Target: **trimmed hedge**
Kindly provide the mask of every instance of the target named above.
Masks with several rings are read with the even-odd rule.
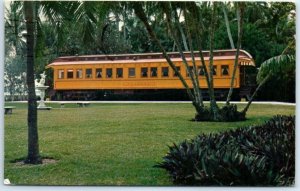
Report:
[[[180,185],[230,186],[285,186],[294,184],[295,170],[295,116],[275,116],[263,125],[258,126],[246,127],[217,134],[211,134],[207,135],[203,134],[198,136],[194,139],[189,141],[186,140],[177,145],[170,146],[167,155],[163,158],[163,162],[154,166],[164,169],[168,171],[174,183]]]

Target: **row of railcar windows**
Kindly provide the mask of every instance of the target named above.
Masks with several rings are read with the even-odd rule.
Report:
[[[158,68],[156,67],[142,67],[141,70],[140,74],[142,78],[153,77],[158,77]],[[229,66],[227,65],[221,65],[221,75],[224,76],[228,76],[229,74]],[[132,78],[136,77],[136,68],[128,68],[128,78]],[[164,77],[169,77],[169,67],[162,67],[161,70],[161,76]],[[103,78],[103,69],[101,68],[96,68],[95,71],[95,77],[98,78]],[[66,79],[70,79],[74,78],[74,70],[72,69],[67,69],[66,72]],[[85,70],[85,78],[92,78],[93,76],[93,70],[90,68],[86,69]],[[123,78],[123,68],[116,68],[116,78]],[[113,68],[106,68],[106,78],[112,78],[113,76]],[[65,77],[65,70],[59,68],[58,73],[58,78],[60,79],[64,79]],[[81,69],[76,69],[75,71],[76,78],[83,78],[83,70]],[[204,69],[201,65],[197,70],[199,76],[204,76],[205,72],[204,73]],[[217,75],[217,66],[213,66],[213,75]],[[174,71],[173,73],[173,77],[174,77],[178,76]],[[192,71],[194,67],[190,66],[190,71]],[[180,71],[180,67],[176,67],[179,73]],[[186,75],[188,78],[189,74],[187,71]]]

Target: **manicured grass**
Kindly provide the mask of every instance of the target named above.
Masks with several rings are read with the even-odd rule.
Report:
[[[10,162],[16,159],[26,157],[27,147],[27,104],[8,104],[17,106],[12,115],[5,115],[5,165],[4,178],[9,178],[12,184],[25,185],[143,185],[173,185],[164,170],[153,167],[157,162],[161,162],[168,149],[167,145],[180,142],[185,139],[190,139],[201,133],[213,133],[243,126],[259,124],[277,114],[294,115],[295,111],[295,106],[252,105],[247,116],[249,120],[242,122],[225,123],[209,122],[194,122],[190,121],[195,112],[191,104],[156,104],[152,103],[138,104],[92,104],[88,107],[79,108],[74,104],[66,104],[64,109],[57,104],[47,104],[54,108],[49,111],[38,111],[38,118],[40,149],[41,155],[56,158],[58,163],[37,165],[20,165]]]

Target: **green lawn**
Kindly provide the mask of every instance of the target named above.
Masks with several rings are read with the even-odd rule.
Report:
[[[293,115],[295,111],[295,106],[252,105],[247,116],[249,120],[242,122],[223,123],[211,122],[190,122],[195,113],[191,104],[149,104],[92,104],[88,107],[79,108],[71,104],[62,108],[57,104],[47,104],[55,108],[49,111],[38,111],[38,118],[40,149],[41,155],[56,158],[58,163],[38,165],[20,165],[10,162],[16,159],[26,157],[27,147],[27,104],[5,104],[17,106],[12,115],[5,115],[5,165],[4,178],[9,178],[12,184],[25,185],[29,184],[34,185],[150,185],[173,185],[164,169],[152,168],[157,162],[161,162],[168,149],[167,145],[171,145],[173,142],[177,143],[185,139],[190,139],[201,133],[219,132],[243,126],[260,124],[276,114]]]

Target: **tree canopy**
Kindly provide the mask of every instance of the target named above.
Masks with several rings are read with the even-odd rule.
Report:
[[[35,73],[37,74],[44,70],[45,65],[58,56],[92,54],[144,53],[151,52],[160,52],[159,48],[151,41],[143,24],[135,15],[130,2],[97,2],[93,1],[49,2],[37,1],[37,36]],[[295,4],[287,2],[246,2],[243,20],[243,36],[241,44],[241,48],[251,53],[258,68],[265,61],[284,52],[289,45],[288,54],[294,54],[291,47],[295,46],[294,40],[295,30]],[[25,37],[26,33],[24,16],[21,7],[21,2],[15,1],[6,8],[5,19],[5,54],[8,59],[12,59],[17,56],[24,57],[25,53]],[[214,49],[231,49],[232,47],[228,33],[229,28],[233,43],[238,41],[237,5],[231,2],[225,2],[217,8],[215,18],[216,25],[214,35]],[[163,11],[160,7],[160,2],[148,2],[144,4],[145,13],[150,19],[150,24],[167,51],[178,51],[178,48],[171,37],[171,32],[168,28]],[[211,20],[211,7],[208,2],[197,2],[196,5],[202,10],[199,14],[202,24],[199,29],[200,34],[204,37],[201,42],[203,50],[209,50],[209,28]],[[181,19],[179,25],[181,31],[186,32],[185,21]],[[179,9],[181,5],[178,1],[177,6],[178,16],[182,19],[183,11]],[[187,40],[179,42],[185,51],[187,48],[185,44]],[[269,99],[280,99],[281,95],[272,97],[266,97]],[[259,97],[266,100],[265,94],[260,92]],[[192,47],[197,49],[197,43],[193,40]],[[275,91],[267,86],[266,91],[270,92]],[[225,22],[224,15],[224,10],[227,17],[227,22]],[[49,72],[48,77],[51,76]]]

